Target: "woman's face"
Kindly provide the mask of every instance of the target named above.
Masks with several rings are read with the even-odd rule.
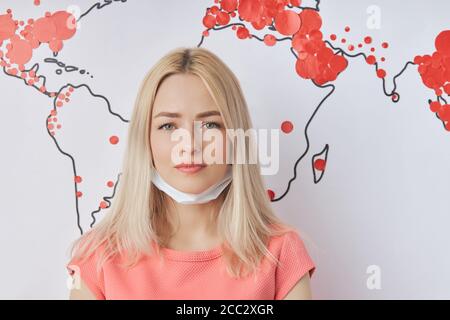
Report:
[[[200,77],[192,74],[175,74],[168,77],[160,84],[155,99],[152,114],[150,136],[150,141],[154,165],[160,176],[172,186],[182,192],[197,194],[202,192],[223,178],[227,169],[225,161],[226,150],[225,127],[218,108]],[[198,172],[195,168],[177,168],[176,166],[182,164],[204,164]],[[201,137],[213,136],[216,137],[206,141]],[[218,136],[221,140],[220,145],[215,142]],[[215,157],[217,163],[213,163],[211,156]],[[170,136],[174,135],[173,142]]]

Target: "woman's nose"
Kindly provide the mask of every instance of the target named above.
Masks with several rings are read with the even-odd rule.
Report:
[[[185,139],[185,141],[190,143],[185,143],[183,146],[183,152],[189,153],[192,157],[196,155],[201,154],[203,141],[202,143],[202,131],[201,122],[199,121],[195,121],[190,127],[187,131],[189,135],[188,139]]]

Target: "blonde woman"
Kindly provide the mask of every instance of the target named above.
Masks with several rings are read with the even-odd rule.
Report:
[[[238,80],[224,62],[213,53],[203,48],[178,48],[165,55],[147,74],[141,84],[129,125],[128,138],[122,172],[112,204],[104,218],[74,242],[71,251],[71,259],[67,266],[73,281],[69,299],[311,299],[310,281],[315,267],[298,232],[275,215],[263,183],[259,163],[233,163],[229,158],[231,144],[226,129],[251,129],[252,125],[246,103]],[[200,160],[210,145],[217,142],[223,142],[213,152],[222,161],[208,162]],[[193,138],[196,132],[222,138],[217,141]],[[181,143],[173,137],[180,132],[190,137]],[[245,152],[251,148],[246,144]]]

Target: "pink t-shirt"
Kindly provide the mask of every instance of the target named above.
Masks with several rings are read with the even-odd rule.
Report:
[[[304,274],[308,271],[311,277],[315,270],[315,265],[297,231],[291,231],[281,236],[274,236],[270,239],[268,247],[272,254],[279,259],[282,265],[277,266],[267,258],[263,259],[259,271],[252,275],[240,279],[236,279],[227,274],[220,246],[206,251],[180,251],[167,248],[160,248],[165,256],[164,261],[156,256],[146,256],[136,265],[128,270],[119,266],[117,256],[103,265],[101,272],[97,273],[95,269],[95,262],[98,256],[98,250],[87,260],[82,264],[78,264],[73,258],[66,267],[70,274],[74,274],[71,266],[76,265],[80,272],[81,279],[98,299],[120,299],[124,300],[141,299],[157,299],[176,300],[180,299],[225,300],[247,299],[252,300],[282,300]]]

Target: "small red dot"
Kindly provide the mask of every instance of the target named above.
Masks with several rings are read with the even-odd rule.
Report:
[[[377,76],[380,78],[384,78],[386,75],[386,71],[383,69],[378,69],[377,72]]]
[[[375,56],[371,55],[370,55],[366,58],[366,62],[371,65],[375,64],[376,63],[376,59]]]
[[[109,139],[110,143],[114,145],[115,145],[119,142],[119,138],[116,136],[111,136]]]
[[[318,159],[314,161],[314,167],[316,170],[323,171],[325,169],[326,163],[324,159]]]
[[[368,44],[372,43],[372,38],[370,36],[366,36],[364,39],[364,41],[367,45]]]
[[[292,132],[293,128],[293,126],[292,122],[288,121],[284,121],[281,125],[281,129],[284,133],[288,133]]]

